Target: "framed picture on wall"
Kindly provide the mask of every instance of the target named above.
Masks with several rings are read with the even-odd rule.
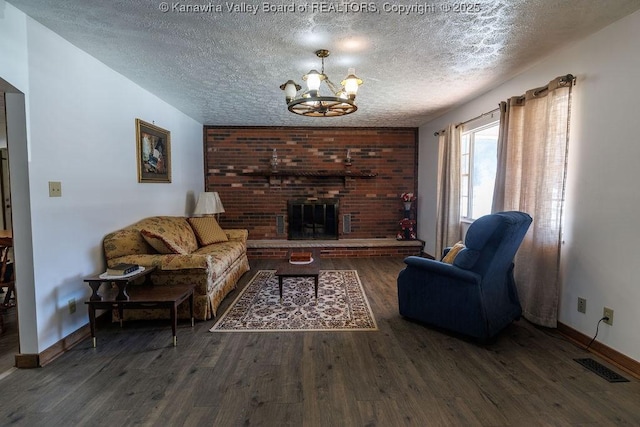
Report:
[[[137,162],[138,182],[145,183],[171,183],[171,161],[170,138],[170,132],[154,125],[136,118]]]

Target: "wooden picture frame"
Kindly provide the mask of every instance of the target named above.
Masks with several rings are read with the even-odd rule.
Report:
[[[136,118],[135,122],[136,128],[137,164],[138,178],[138,182],[143,183],[171,183],[171,161],[170,132],[157,126]]]

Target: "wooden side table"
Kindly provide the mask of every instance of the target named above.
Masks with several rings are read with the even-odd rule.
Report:
[[[151,283],[149,274],[153,272],[157,267],[153,266],[151,267],[141,267],[138,271],[122,276],[110,276],[105,273],[98,275],[85,278],[84,282],[88,283],[92,290],[90,301],[99,301],[103,299],[98,293],[100,286],[104,283],[114,283],[118,289],[117,300],[128,300],[127,287],[130,283],[142,277],[145,277],[145,284],[150,285]]]
[[[177,346],[177,307],[188,298],[190,307],[191,326],[194,326],[193,308],[194,304],[194,285],[171,285],[155,286],[149,283],[148,274],[156,267],[152,267],[143,271],[124,276],[107,276],[103,274],[84,279],[89,285],[93,292],[89,300],[85,302],[88,306],[91,333],[93,348],[97,345],[95,333],[96,317],[95,313],[97,309],[118,309],[121,327],[124,309],[170,309],[173,337],[173,346]],[[127,287],[130,282],[143,276],[147,276],[146,284]],[[98,293],[99,289],[102,284],[113,282],[116,286]]]

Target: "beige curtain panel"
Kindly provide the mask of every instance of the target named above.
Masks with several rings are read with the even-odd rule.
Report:
[[[529,213],[533,218],[533,222],[515,258],[515,277],[524,317],[536,324],[547,327],[557,327],[558,298],[560,285],[560,255],[569,129],[571,92],[575,77],[569,75],[555,78],[548,86],[527,91],[524,96],[514,97],[500,104],[501,118],[498,145],[498,164],[492,211],[516,210]]]
[[[460,150],[461,128],[457,128],[454,124],[450,124],[444,131],[439,133],[439,158],[438,163],[439,167],[438,176],[436,237],[435,258],[439,260],[442,256],[442,252],[445,247],[452,246],[461,239],[460,218]]]

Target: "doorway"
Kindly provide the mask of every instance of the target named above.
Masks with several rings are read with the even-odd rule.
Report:
[[[10,182],[8,155],[8,151],[6,147],[6,136],[5,139],[5,146],[0,145],[0,195],[3,205],[0,224],[3,230],[12,230],[12,225],[11,216],[12,218],[11,205]],[[4,131],[6,131],[0,127],[0,135]]]
[[[9,162],[8,152],[5,93],[0,91],[0,200],[2,200],[2,211],[0,215],[0,230],[5,233],[10,233],[12,242],[12,219]],[[3,328],[0,334],[0,377],[5,372],[13,368],[15,364],[15,354],[19,353],[19,332],[18,323],[17,306],[3,307],[2,312],[2,318]],[[4,304],[5,298],[11,296],[7,287],[0,287],[0,303]],[[13,247],[9,251],[9,259],[13,263]]]

